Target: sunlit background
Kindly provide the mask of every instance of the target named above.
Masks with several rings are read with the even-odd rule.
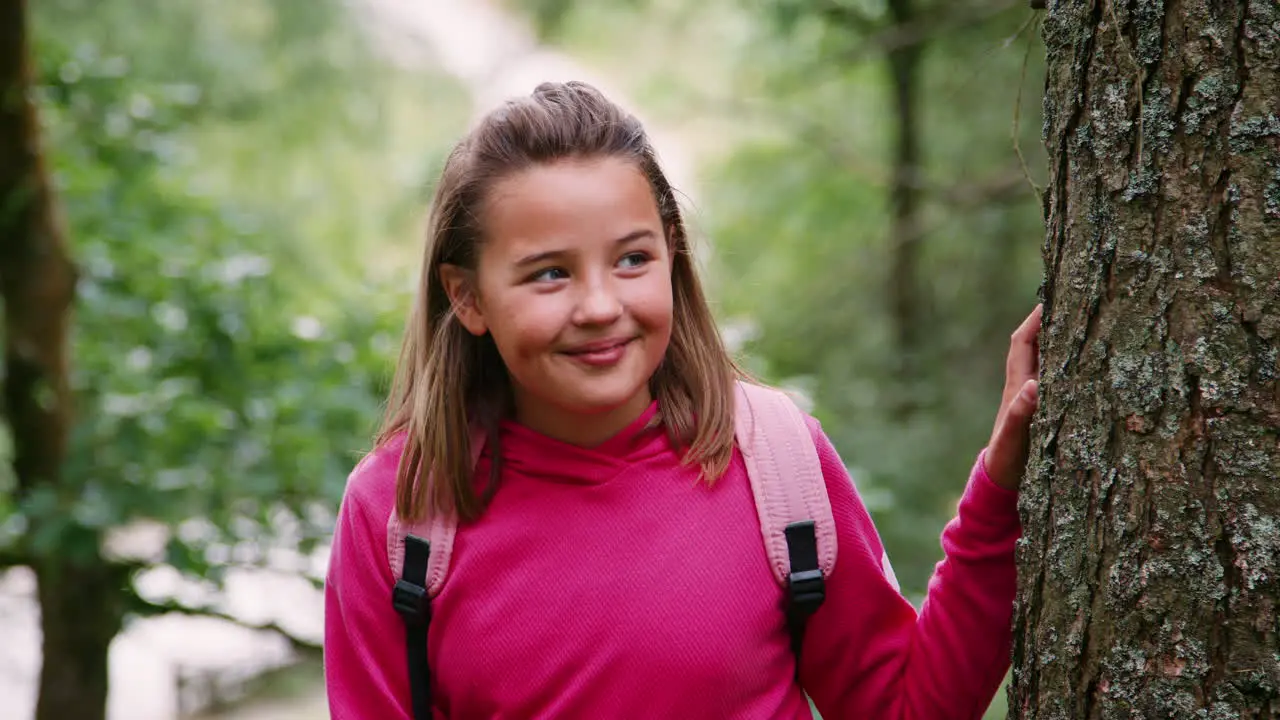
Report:
[[[1039,125],[1043,67],[1036,12],[1021,0],[204,0],[36,0],[30,6],[44,149],[80,278],[71,355],[77,417],[63,487],[17,498],[10,470],[11,438],[0,426],[0,545],[35,553],[94,553],[129,570],[117,599],[129,612],[111,647],[109,717],[120,720],[227,717],[310,720],[327,717],[319,662],[325,545],[349,469],[370,443],[418,270],[427,200],[444,155],[478,114],[544,80],[587,79],[644,119],[682,195],[725,334],[755,373],[798,390],[837,445],[875,519],[906,592],[918,604],[940,550],[937,540],[995,417],[1009,333],[1037,301],[1042,223],[1035,187],[1045,183]],[[32,572],[0,565],[0,719],[28,720],[34,713],[40,658],[39,609]],[[1003,717],[1003,695],[989,715]]]

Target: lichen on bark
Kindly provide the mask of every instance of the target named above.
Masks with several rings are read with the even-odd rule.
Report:
[[[1020,718],[1270,718],[1280,713],[1280,633],[1275,605],[1280,594],[1280,58],[1280,5],[1273,0],[1130,0],[1059,0],[1049,2],[1042,30],[1048,57],[1044,133],[1052,170],[1046,212],[1042,401],[1021,502],[1025,534],[1021,542],[1011,714]]]

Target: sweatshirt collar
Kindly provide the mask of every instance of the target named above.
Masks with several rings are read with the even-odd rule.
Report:
[[[642,414],[611,438],[593,447],[583,447],[544,435],[512,420],[504,420],[500,427],[501,449],[506,470],[514,475],[577,484],[594,484],[608,481],[629,465],[666,451],[670,447],[662,424],[653,422],[659,410],[655,400]]]

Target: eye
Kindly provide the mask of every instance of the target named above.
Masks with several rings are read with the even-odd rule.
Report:
[[[641,252],[633,252],[622,257],[619,261],[619,265],[626,269],[635,269],[643,266],[649,262],[651,258],[647,253]]]
[[[549,267],[541,269],[529,276],[528,280],[532,282],[552,282],[567,278],[567,273],[563,268],[555,267]]]

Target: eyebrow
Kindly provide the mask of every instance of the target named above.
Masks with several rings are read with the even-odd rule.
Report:
[[[557,249],[528,255],[521,258],[514,264],[518,267],[522,267],[535,264],[562,256],[568,251]],[[614,241],[615,246],[620,246],[641,240],[656,237],[651,229],[640,229],[631,232]]]

